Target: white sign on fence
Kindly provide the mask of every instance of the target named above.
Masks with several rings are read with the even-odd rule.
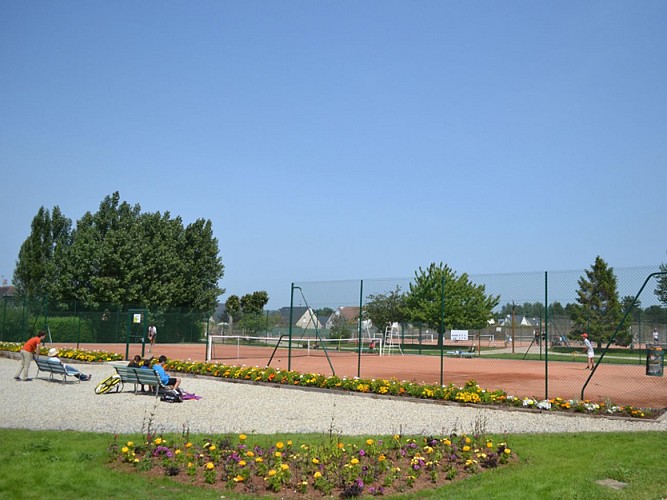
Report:
[[[451,330],[451,338],[452,340],[461,341],[467,341],[468,339],[468,330]]]

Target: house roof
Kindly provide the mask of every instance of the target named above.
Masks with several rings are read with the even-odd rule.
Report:
[[[360,308],[353,306],[342,306],[337,309],[336,313],[338,313],[344,318],[349,321],[353,320],[357,320],[359,318],[359,314]]]
[[[298,322],[301,317],[305,314],[308,308],[304,306],[293,307],[292,319],[294,323]],[[278,313],[285,324],[289,324],[290,316],[290,307],[282,307],[278,312]]]
[[[14,296],[16,294],[16,290],[14,286],[13,285],[9,285],[7,286],[0,286],[0,297],[10,296]]]

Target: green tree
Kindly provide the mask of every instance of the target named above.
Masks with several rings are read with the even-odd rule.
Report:
[[[184,285],[182,292],[187,301],[187,306],[200,311],[214,309],[217,303],[217,297],[225,292],[216,285],[224,273],[224,267],[219,256],[218,241],[213,235],[212,224],[210,220],[199,219],[193,223],[187,226],[184,233],[183,246],[180,250],[183,257],[183,266],[185,274],[182,276]]]
[[[316,316],[319,317],[327,317],[331,316],[334,312],[334,309],[330,307],[322,307],[324,308],[315,309],[314,311]]]
[[[240,319],[241,305],[239,297],[236,295],[230,295],[227,299],[225,303],[225,311],[230,325],[233,324],[235,319]]]
[[[264,307],[268,302],[269,299],[267,291],[256,291],[251,294],[247,294],[240,298],[240,305],[242,310],[244,314],[253,314],[262,313]]]
[[[269,299],[267,291],[256,291],[240,298],[236,295],[229,296],[225,303],[226,312],[230,325],[236,322],[239,328],[255,333],[264,331],[268,328],[269,322],[263,310]]]
[[[586,277],[582,276],[578,281],[579,286],[576,302],[571,309],[571,318],[574,323],[574,332],[578,334],[587,332],[591,341],[597,342],[599,348],[603,342],[608,342],[616,329],[622,317],[622,312],[617,290],[617,281],[614,271],[601,257],[597,256],[590,270],[586,270]]]
[[[331,321],[332,324],[329,335],[329,338],[334,339],[348,339],[352,337],[352,325],[347,321],[343,315],[334,315]]]
[[[13,277],[13,282],[19,294],[40,300],[50,296],[59,277],[59,271],[56,265],[57,258],[71,242],[71,221],[62,214],[57,205],[51,212],[43,207],[39,209],[31,224],[31,232],[20,248],[17,262]]]
[[[655,326],[658,325],[667,325],[667,309],[663,307],[656,305],[652,305],[644,310],[642,317],[642,323],[648,323]]]
[[[538,302],[532,303],[525,302],[521,305],[515,305],[511,303],[506,303],[501,307],[499,315],[502,318],[512,314],[513,307],[515,316],[524,316],[530,318],[544,318],[544,307],[542,303]]]
[[[370,294],[367,298],[368,301],[364,307],[363,315],[365,319],[370,319],[373,325],[382,333],[387,325],[394,322],[402,323],[405,319],[404,306],[404,297],[398,285],[394,290],[386,294]]]
[[[667,307],[667,275],[660,275],[657,279],[657,286],[655,290],[655,293],[659,300],[663,305]],[[667,264],[663,263],[659,266],[660,272],[667,272]]]
[[[635,322],[639,321],[641,317],[642,311],[641,306],[641,302],[639,299],[634,303],[635,296],[624,296],[621,300],[621,310],[623,314],[632,306],[628,319],[630,319]]]
[[[58,263],[62,269],[61,279],[58,289],[59,298],[64,301],[76,300],[90,307],[96,307],[101,303],[124,304],[137,304],[131,295],[131,287],[137,280],[137,274],[141,272],[141,242],[136,237],[136,227],[140,212],[139,205],[131,206],[125,202],[121,203],[117,192],[103,200],[96,214],[88,212],[78,221],[72,235],[72,244],[62,256],[62,261]]]
[[[180,217],[172,219],[169,213],[142,213],[140,206],[121,202],[119,193],[115,192],[102,201],[96,213],[86,212],[77,223],[75,229],[70,232],[71,223],[55,208],[51,220],[43,209],[37,215],[32,234],[24,244],[26,251],[19,255],[17,266],[18,278],[22,279],[28,272],[35,276],[41,276],[49,285],[48,292],[53,299],[63,302],[77,301],[89,307],[96,307],[103,303],[118,305],[147,307],[152,310],[163,310],[178,307],[194,312],[213,310],[222,291],[217,284],[223,275],[224,268],[218,255],[218,241],[213,236],[211,222],[200,219],[184,229]],[[34,256],[34,241],[46,242],[38,260]],[[25,287],[26,292],[34,295],[42,292]],[[52,235],[51,239],[44,238],[47,233]],[[42,265],[37,262],[48,262],[49,266]]]
[[[480,329],[487,325],[488,320],[492,318],[492,310],[499,304],[499,296],[486,295],[485,285],[476,285],[470,281],[468,275],[464,273],[460,276],[447,265],[431,263],[428,269],[424,270],[420,267],[410,285],[404,300],[406,319],[413,322],[420,322],[430,326],[441,333],[442,299],[442,286],[444,278],[444,323],[445,329]]]

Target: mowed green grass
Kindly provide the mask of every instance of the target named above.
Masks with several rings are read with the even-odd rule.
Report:
[[[536,498],[571,499],[667,499],[667,432],[635,433],[526,434],[495,437],[506,441],[518,458],[518,462],[431,490],[405,494],[390,498],[485,498],[532,499]],[[230,499],[257,498],[180,484],[165,477],[147,477],[137,473],[122,472],[110,466],[107,449],[113,440],[113,435],[75,432],[15,430],[0,429],[0,499],[94,499],[105,498],[158,499],[225,498]],[[315,443],[328,439],[329,435],[251,435],[248,440],[258,444],[266,444],[280,440],[292,439],[296,443]],[[628,484],[624,489],[618,490],[596,484],[597,480],[611,479]],[[388,437],[376,436],[344,437],[349,441]],[[141,436],[120,436],[119,441],[142,440]],[[212,436],[193,436],[190,441]]]

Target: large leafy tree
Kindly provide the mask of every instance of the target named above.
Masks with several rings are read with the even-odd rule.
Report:
[[[120,193],[116,192],[102,200],[97,213],[86,212],[70,233],[70,224],[54,209],[51,225],[53,235],[59,235],[53,252],[45,257],[50,266],[47,275],[51,277],[50,296],[62,302],[77,301],[94,308],[103,303],[146,307],[152,310],[162,310],[177,307],[195,311],[207,311],[213,309],[222,290],[216,285],[223,274],[224,268],[218,255],[218,241],[213,236],[211,222],[200,219],[185,228],[179,216],[173,219],[169,213],[142,213],[140,206],[120,201]],[[16,270],[33,269],[33,274],[41,272],[32,259],[20,254]],[[40,222],[24,245],[31,246],[28,242],[42,237],[46,220],[41,211],[37,217]]]
[[[575,333],[587,332],[591,341],[597,342],[599,348],[603,342],[608,342],[616,329],[622,317],[622,309],[617,290],[617,279],[613,270],[601,257],[597,256],[593,265],[578,281],[577,299],[570,309]],[[626,331],[618,340],[623,342]]]
[[[206,310],[213,309],[217,302],[217,297],[225,291],[217,287],[217,282],[222,277],[224,268],[218,253],[218,241],[213,235],[212,225],[210,220],[199,219],[187,226],[184,233],[183,245],[179,250],[180,254],[184,256],[182,262],[184,274],[183,279],[183,294],[187,301],[187,305],[197,310]]]
[[[13,282],[19,294],[39,300],[43,299],[51,295],[54,285],[59,276],[59,271],[56,265],[57,256],[61,254],[71,242],[71,220],[63,216],[60,210],[56,205],[51,212],[42,206],[31,222],[31,233],[21,246],[13,278]]]
[[[382,333],[387,325],[394,322],[402,323],[405,319],[404,306],[404,297],[398,285],[394,290],[386,294],[369,294],[367,303],[364,308],[364,318],[369,319]]]
[[[75,300],[94,307],[100,303],[127,304],[137,305],[141,303],[137,286],[141,273],[141,250],[142,242],[138,236],[138,228],[140,217],[140,205],[132,206],[125,202],[121,202],[117,192],[103,200],[97,212],[93,214],[88,212],[79,220],[72,234],[72,243],[67,252],[61,255],[58,264],[62,270],[62,278],[58,287],[58,298],[63,301]]]
[[[443,280],[444,278],[444,323],[445,329],[480,329],[487,325],[488,320],[492,318],[492,310],[499,304],[499,296],[486,295],[485,286],[472,283],[465,272],[460,276],[447,265],[431,263],[426,271],[420,267],[410,285],[404,301],[406,320],[424,323],[436,329],[441,334]]]

